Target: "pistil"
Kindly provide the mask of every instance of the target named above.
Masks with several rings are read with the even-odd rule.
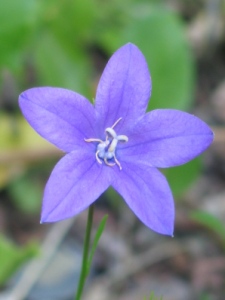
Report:
[[[105,164],[111,167],[117,164],[121,171],[122,169],[121,165],[120,163],[116,157],[116,149],[118,142],[127,142],[129,138],[125,135],[117,135],[114,129],[113,129],[118,123],[122,118],[120,118],[111,126],[113,127],[106,128],[105,133],[106,131],[106,138],[104,142],[100,139],[95,138],[83,139],[87,142],[98,142],[97,150],[95,155],[98,162],[98,163],[102,164],[102,159],[104,160]],[[110,159],[114,159],[115,162],[109,162]]]

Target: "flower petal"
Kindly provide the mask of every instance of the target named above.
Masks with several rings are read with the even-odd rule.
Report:
[[[77,151],[76,152],[72,152],[63,157],[54,168],[45,188],[42,210],[41,222],[54,222],[71,217],[79,213],[85,209],[97,199],[108,187],[110,183],[109,175],[105,166],[98,164],[93,153],[89,153]]]
[[[123,157],[132,161],[142,161],[152,166],[164,168],[183,164],[191,160],[203,152],[213,141],[213,133],[206,123],[193,115],[180,111],[168,109],[159,109],[146,114],[136,125],[134,129],[128,135],[129,140],[120,151],[120,160]]]
[[[78,147],[87,147],[87,143],[84,142],[84,138],[96,137],[94,129],[95,123],[95,113],[93,105],[84,97],[72,91],[60,88],[43,87],[41,88],[32,88],[22,93],[19,98],[19,105],[25,117],[32,127],[43,137],[65,152],[69,152],[76,149]]]
[[[104,131],[105,128],[110,127],[120,118],[122,117],[122,119],[116,128],[129,127],[129,121],[133,123],[145,113],[150,95],[151,91],[151,80],[146,61],[140,50],[133,44],[129,43],[117,50],[108,62],[102,75],[97,90],[95,105],[101,125],[99,130]]]
[[[156,169],[142,164],[123,162],[122,168],[121,172],[118,168],[112,168],[114,173],[114,180],[112,185],[121,195],[131,209],[144,224],[155,231],[162,234],[173,235],[174,221],[174,203],[170,188],[164,176]]]

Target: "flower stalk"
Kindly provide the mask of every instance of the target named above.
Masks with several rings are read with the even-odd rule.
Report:
[[[92,204],[91,206],[90,204],[88,211],[87,224],[86,228],[84,244],[83,251],[82,264],[80,276],[78,285],[76,293],[75,300],[80,300],[82,295],[83,290],[87,276],[88,276],[87,271],[87,267],[89,255],[89,251],[90,243],[91,232],[93,220],[94,208],[94,204]]]

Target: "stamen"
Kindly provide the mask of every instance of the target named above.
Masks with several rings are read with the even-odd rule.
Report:
[[[118,142],[117,138],[114,138],[111,143],[108,149],[108,152],[113,153],[114,153]]]
[[[98,155],[100,151],[101,150],[98,150],[95,155],[96,156],[96,160],[101,164],[102,164],[102,162],[99,158]]]
[[[125,135],[119,135],[118,137],[117,135],[117,140],[121,142],[128,142],[128,137]]]
[[[111,128],[113,129],[119,122],[122,118],[121,116],[112,126]]]
[[[106,131],[106,137],[105,141],[96,138],[84,139],[84,141],[89,142],[98,142],[97,150],[95,154],[97,162],[101,164],[102,164],[102,160],[104,160],[104,163],[108,166],[112,167],[116,165],[116,163],[121,171],[122,167],[120,163],[116,157],[115,153],[118,142],[126,142],[128,141],[128,137],[124,135],[117,135],[114,129],[113,129],[118,123],[122,118],[119,118],[113,125],[112,127],[106,128],[105,133]],[[110,159],[114,159],[114,162],[110,162],[107,160],[112,160]]]
[[[114,153],[114,159],[116,163],[119,167],[120,170],[122,170],[122,167],[120,163],[117,159]]]
[[[111,128],[106,128],[105,132],[108,134],[107,137],[107,139],[109,134],[112,138],[116,138],[117,136],[116,132]]]
[[[105,142],[100,139],[92,138],[89,139],[84,139],[85,142],[96,142],[103,143]]]
[[[107,157],[105,157],[104,160],[105,164],[112,167],[113,165],[114,167],[115,163],[110,163],[107,161]]]

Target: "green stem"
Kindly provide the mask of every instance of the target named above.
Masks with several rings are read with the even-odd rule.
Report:
[[[86,230],[84,243],[83,254],[81,271],[78,285],[76,295],[75,300],[80,300],[82,295],[83,289],[85,284],[86,278],[88,274],[86,274],[88,258],[90,241],[91,232],[93,217],[94,210],[94,206],[93,204],[89,207],[88,212],[88,214]]]

